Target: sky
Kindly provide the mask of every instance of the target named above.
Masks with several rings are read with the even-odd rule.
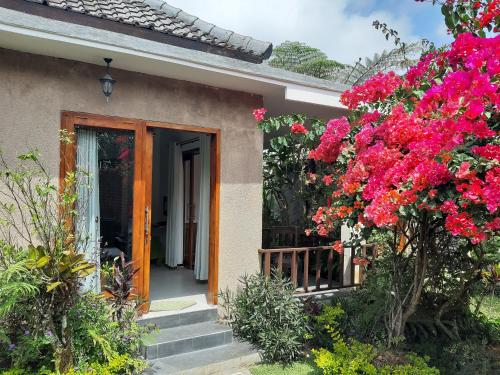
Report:
[[[450,42],[439,7],[428,3],[422,3],[411,0],[166,0],[170,4],[207,21],[227,29],[262,40],[269,41],[275,46],[285,41],[299,41],[322,50],[332,59],[348,64],[353,63],[360,57],[370,57],[376,53],[393,48],[394,44],[386,41],[382,33],[373,28],[372,23],[375,19],[386,23],[389,27],[398,31],[402,41],[409,42],[425,38],[433,42],[438,46]]]

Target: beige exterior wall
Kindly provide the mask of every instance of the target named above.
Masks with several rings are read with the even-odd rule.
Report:
[[[221,162],[219,288],[234,286],[240,274],[257,271],[258,265],[257,250],[261,245],[262,136],[251,115],[252,109],[261,105],[263,99],[256,95],[204,86],[188,82],[150,76],[126,71],[112,70],[113,78],[118,81],[109,104],[101,93],[98,80],[103,74],[104,68],[100,66],[0,49],[0,147],[9,159],[29,146],[39,148],[46,164],[57,179],[59,168],[59,147],[58,134],[61,111],[74,111],[217,128],[221,128]]]

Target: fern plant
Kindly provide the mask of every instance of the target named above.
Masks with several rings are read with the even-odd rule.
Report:
[[[344,66],[344,65],[334,60],[328,59],[327,55],[319,49],[309,46],[305,43],[287,41],[274,48],[273,53],[268,63],[274,67],[323,79],[330,79],[334,78],[336,71]]]
[[[23,249],[17,249],[12,245],[0,240],[0,319],[4,318],[8,313],[12,311],[19,302],[28,300],[32,298],[38,293],[40,281],[36,279],[35,275],[31,272],[28,266],[28,260],[24,255]]]

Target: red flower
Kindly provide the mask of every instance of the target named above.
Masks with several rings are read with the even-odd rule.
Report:
[[[265,115],[267,111],[267,109],[265,108],[257,108],[259,109],[254,109],[252,113],[255,119],[255,120],[259,122],[263,120]]]
[[[342,117],[338,119],[333,119],[328,122],[326,129],[321,138],[321,142],[317,148],[309,153],[309,158],[316,160],[321,160],[327,163],[331,163],[336,160],[341,150],[341,144],[342,140],[348,133],[350,129],[349,123],[346,117]]]
[[[308,132],[304,125],[300,123],[293,123],[291,127],[291,133],[296,134],[307,134]]]
[[[317,229],[318,233],[319,236],[326,237],[328,235],[328,231],[325,227],[324,225],[318,225]]]
[[[355,86],[350,90],[347,91],[342,94],[341,99],[342,104],[346,105],[350,109],[355,109],[358,105],[362,103],[366,104],[384,100],[395,91],[397,87],[401,85],[402,79],[393,72],[390,72],[386,74],[380,72],[376,74],[361,85]]]
[[[305,229],[305,233],[308,238],[312,233],[312,229]]]
[[[462,179],[466,179],[470,177],[472,173],[469,169],[471,167],[470,163],[466,162],[463,162],[460,166],[458,170],[455,175],[457,178]]]
[[[323,183],[327,186],[331,185],[333,182],[333,180],[332,175],[324,175],[322,179]]]
[[[353,264],[356,265],[365,266],[369,264],[370,263],[368,259],[365,258],[355,257],[353,259]]]
[[[338,253],[342,255],[344,252],[344,250],[342,242],[339,240],[336,240],[332,246],[334,250]]]

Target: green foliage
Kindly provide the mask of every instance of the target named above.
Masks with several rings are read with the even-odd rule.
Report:
[[[330,333],[332,344],[332,351],[324,348],[312,351],[315,358],[316,365],[322,370],[324,375],[338,375],[375,374],[421,375],[439,374],[439,370],[429,367],[427,358],[423,358],[411,353],[396,355],[390,352],[381,352],[371,345],[355,340],[347,342],[343,339],[340,329],[340,320],[344,316],[344,312],[340,305],[333,306],[325,306],[324,313],[318,317],[318,321],[322,323],[326,331]]]
[[[272,135],[268,146],[263,155],[263,173],[264,225],[268,226],[277,225],[297,225],[303,230],[308,226],[312,208],[323,202],[324,196],[324,185],[311,183],[309,179],[310,173],[319,173],[320,166],[308,159],[308,153],[319,140],[320,135],[325,131],[325,123],[319,120],[302,115],[294,114],[268,118],[258,123],[258,127],[264,132]],[[307,124],[308,134],[297,134],[291,133],[290,128],[295,123]]]
[[[437,367],[442,374],[466,374],[475,373],[483,375],[490,373],[491,361],[487,354],[491,345],[498,345],[500,334],[500,325],[494,321],[478,314],[474,314],[461,304],[457,304],[443,314],[439,320],[436,319],[437,301],[435,294],[440,289],[439,285],[429,287],[424,290],[424,295],[417,311],[406,324],[405,339],[400,342],[400,349],[408,350],[430,358],[430,365]],[[368,271],[368,276],[362,287],[346,296],[336,298],[333,304],[340,303],[347,313],[339,320],[339,328],[344,335],[359,341],[371,343],[377,347],[386,342],[387,335],[385,327],[387,309],[391,296],[390,280],[391,276],[390,259],[382,255],[376,262],[376,272]],[[402,279],[408,280],[408,276]]]
[[[117,355],[111,358],[108,362],[104,363],[96,362],[84,367],[83,369],[72,368],[63,375],[128,375],[140,373],[146,368],[144,361],[136,359],[127,354],[123,354],[121,355]],[[15,368],[0,372],[0,375],[27,375],[28,373],[31,375],[58,375],[57,373],[45,369],[35,372],[27,372],[27,370],[20,368]]]
[[[28,300],[36,296],[39,290],[39,282],[28,266],[28,260],[26,252],[21,248],[16,248],[15,246],[0,240],[0,256],[3,260],[0,264],[0,319],[4,318],[13,310],[17,303]]]
[[[3,261],[0,271],[0,280],[4,281],[0,294],[12,292],[8,297],[0,301],[0,331],[8,338],[9,346],[15,345],[22,336],[23,329],[27,329],[37,337],[43,336],[47,332],[51,333],[50,343],[56,369],[63,372],[72,366],[73,356],[71,349],[71,338],[68,334],[68,312],[75,305],[82,280],[94,270],[95,266],[87,261],[80,250],[85,245],[85,241],[70,223],[78,223],[78,214],[74,207],[77,200],[78,172],[70,172],[65,176],[64,185],[59,189],[54,183],[51,175],[42,164],[39,153],[35,150],[31,150],[18,156],[17,164],[7,162],[0,152],[0,190],[3,199],[0,203],[0,257]],[[32,286],[27,286],[29,280]],[[68,139],[63,135],[62,140]]]
[[[251,375],[321,375],[321,371],[316,367],[314,363],[306,362],[295,362],[289,365],[275,364],[261,364],[250,368]]]
[[[483,342],[472,339],[465,341],[458,341],[447,343],[431,340],[421,344],[412,346],[414,350],[430,357],[431,359],[430,363],[434,366],[438,368],[443,375],[467,375],[472,374],[483,375],[487,375],[491,373],[491,362],[488,356],[488,346]]]
[[[145,365],[144,361],[138,359],[140,346],[143,337],[151,332],[150,327],[143,327],[130,320],[125,327],[112,320],[113,308],[100,296],[89,293],[80,298],[70,311],[68,317],[68,325],[72,342],[72,350],[75,360],[74,365],[68,374],[128,374],[143,369]],[[17,339],[15,348],[7,351],[14,369],[23,369],[24,373],[42,373],[53,374],[49,369],[53,368],[52,359],[54,355],[51,343],[53,336],[51,332],[31,332],[27,330]]]
[[[95,265],[86,260],[82,250],[86,244],[86,234],[75,228],[82,219],[75,207],[81,172],[69,172],[65,178],[65,183],[61,190],[52,183],[52,177],[44,167],[37,152],[32,150],[18,156],[18,164],[12,166],[0,155],[0,244],[0,369],[9,369],[6,374],[62,374],[70,372],[77,374],[123,374],[144,368],[144,361],[137,360],[142,337],[149,332],[148,328],[138,326],[134,321],[136,313],[133,306],[119,308],[92,294],[82,295],[80,289],[83,279],[95,270]],[[115,275],[124,297],[129,292],[131,276],[123,277]],[[70,134],[62,134],[63,140],[70,141]],[[78,205],[85,203],[79,200]]]
[[[236,336],[251,343],[261,354],[264,362],[279,362],[288,363],[300,357],[307,331],[307,319],[302,303],[295,298],[294,294],[295,288],[290,281],[285,279],[278,273],[270,277],[259,274],[245,275],[240,280],[241,286],[236,294],[227,289],[220,294],[222,307],[224,311],[224,317],[231,325]]]
[[[334,81],[350,85],[356,85],[362,83],[378,72],[383,72],[406,69],[416,63],[417,57],[422,51],[426,45],[427,41],[408,43],[401,42],[396,31],[388,28],[386,24],[375,21],[374,27],[383,31],[388,40],[390,35],[395,38],[395,47],[388,51],[384,50],[371,57],[360,58],[357,62],[352,65],[340,63],[334,60],[328,59],[327,55],[319,49],[311,47],[304,43],[287,41],[274,48],[273,53],[269,61],[269,65],[286,70],[311,76],[322,79]]]
[[[332,79],[338,69],[343,67],[343,65],[333,60],[328,59],[327,55],[319,49],[309,46],[304,43],[287,41],[274,48],[273,53],[269,61],[269,65],[279,68],[323,79]]]
[[[82,297],[71,311],[69,317],[70,321],[71,333],[73,340],[73,348],[79,363],[77,367],[83,367],[87,364],[92,363],[102,363],[103,358],[109,362],[120,355],[126,354],[131,358],[136,358],[139,354],[140,346],[144,337],[151,332],[151,328],[140,326],[133,320],[134,315],[133,310],[123,314],[124,321],[118,322],[113,320],[112,316],[115,312],[114,308],[102,297],[89,293]]]
[[[485,25],[482,25],[479,19],[482,12],[486,10],[481,6],[475,6],[478,1],[466,0],[465,1],[443,2],[441,7],[441,11],[444,17],[445,23],[455,38],[458,34],[469,32],[481,37],[486,37],[486,31],[490,32],[493,31],[493,25],[496,25],[497,29],[500,22],[500,16],[497,15],[493,20]],[[494,1],[490,0],[487,2],[493,6]],[[433,0],[433,3],[437,3],[437,0]]]
[[[124,375],[141,373],[146,367],[146,365],[144,361],[134,358],[127,354],[115,355],[106,363],[95,362],[83,370],[71,369],[66,375]]]

